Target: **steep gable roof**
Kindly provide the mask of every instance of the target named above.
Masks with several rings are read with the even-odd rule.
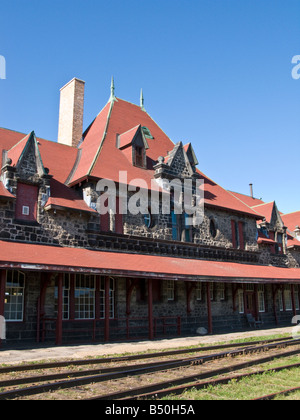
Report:
[[[56,179],[64,183],[67,179],[77,159],[78,149],[51,141],[37,137],[36,139],[41,157],[45,168],[49,168],[51,174]],[[11,152],[18,156],[17,145],[19,144],[20,149],[25,144],[25,140],[29,135],[11,130],[0,128],[0,149],[8,151],[11,150]],[[14,146],[17,149],[13,152]]]
[[[298,212],[288,213],[290,214],[285,214],[281,216],[284,223],[288,228],[290,231],[294,231],[298,225],[299,227],[300,225],[300,211],[296,211]]]
[[[138,179],[143,179],[151,189],[151,181],[154,177],[153,164],[154,166],[160,156],[165,157],[174,149],[175,145],[159,126],[155,122],[142,108],[116,97],[116,100],[108,102],[89,127],[84,134],[84,141],[80,146],[82,150],[82,155],[76,170],[69,184],[74,185],[88,177],[93,177],[97,179],[108,179],[119,182],[119,171],[127,172],[128,182]],[[147,127],[151,134],[152,138],[147,138],[147,142],[149,147],[147,151],[147,170],[133,166],[122,152],[117,148],[116,139],[116,135],[128,132],[138,126]],[[207,177],[201,171],[196,171],[204,178],[205,184],[205,204],[213,206],[228,209],[255,217],[260,218],[258,214],[248,206]],[[187,152],[192,150],[187,145]]]
[[[37,173],[41,176],[46,174],[45,168],[40,154],[38,145],[36,137],[34,132],[32,132],[29,134],[17,144],[10,149],[7,153],[7,157],[12,161],[11,166],[16,167],[18,171],[22,169],[22,165],[25,159],[27,160],[31,160],[31,164],[33,172]]]

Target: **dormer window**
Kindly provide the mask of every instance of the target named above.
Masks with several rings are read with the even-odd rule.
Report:
[[[135,149],[135,166],[142,167],[144,167],[144,148],[140,147],[141,146],[136,146]]]
[[[30,185],[21,183],[18,183],[17,190],[16,204],[15,215],[16,220],[20,220],[30,222],[37,222],[37,215],[38,193],[38,187],[34,185]]]

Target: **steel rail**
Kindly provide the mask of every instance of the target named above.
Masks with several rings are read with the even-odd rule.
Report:
[[[97,374],[98,375],[111,374],[124,371],[124,366],[117,366],[119,367],[114,367],[98,369],[92,369],[81,371],[69,371],[61,373],[56,373],[44,375],[26,377],[20,378],[8,379],[0,381],[0,387],[10,387],[18,385],[37,383],[55,380],[61,380],[73,378],[78,378]],[[125,370],[128,371],[139,369],[143,369],[145,374],[151,372],[145,370],[150,368],[152,372],[158,370],[162,367],[165,369],[171,369],[188,366],[191,364],[203,364],[213,360],[234,355],[244,354],[246,352],[253,349],[257,350],[260,348],[253,345],[249,347],[241,347],[233,353],[228,351],[220,353],[208,355],[202,355],[200,360],[194,356],[191,358],[148,363],[144,364],[126,366]],[[279,342],[281,346],[283,342]]]
[[[0,400],[12,399],[23,396],[28,396],[36,394],[43,393],[60,389],[71,388],[77,386],[84,385],[96,382],[101,382],[123,378],[129,376],[141,375],[154,372],[174,369],[180,367],[203,364],[208,361],[228,357],[233,357],[246,354],[255,353],[259,351],[267,351],[276,348],[280,348],[288,346],[294,346],[299,345],[300,340],[293,340],[289,341],[273,343],[256,347],[253,346],[206,356],[168,362],[146,367],[144,366],[134,366],[134,369],[124,370],[117,372],[89,376],[78,379],[70,379],[58,382],[54,382],[37,386],[32,386],[28,388],[10,390],[0,394]],[[294,354],[298,354],[300,350],[289,352],[289,355]],[[229,366],[224,372],[233,370]],[[271,360],[276,356],[274,355],[266,359]],[[242,364],[248,366],[249,362]],[[193,376],[191,380],[195,380],[195,376]],[[211,376],[210,372],[205,375]],[[184,380],[186,384],[186,378]],[[170,385],[168,381],[168,386]]]
[[[294,388],[286,389],[286,390],[275,393],[261,397],[253,399],[253,401],[254,401],[273,400],[274,399],[278,396],[282,395],[287,395],[295,392],[300,391],[300,387],[296,387]]]
[[[240,343],[225,344],[194,348],[195,349],[188,348],[163,352],[150,353],[138,355],[130,355],[126,356],[90,359],[72,360],[55,362],[51,362],[39,364],[13,365],[5,366],[0,368],[0,375],[5,373],[29,371],[73,366],[78,366],[104,364],[122,362],[137,360],[152,359],[167,356],[202,352],[221,349],[232,348],[254,345],[260,345],[277,342],[288,340],[290,340],[294,337],[286,337],[282,338],[274,339]]]
[[[289,357],[299,353],[299,350],[295,350],[276,355],[270,356],[222,368],[202,373],[184,377],[177,379],[171,381],[172,386],[174,387],[170,388],[170,381],[156,383],[151,385],[113,393],[89,398],[85,400],[123,400],[130,399],[132,400],[142,398],[146,395],[148,397],[159,395],[161,396],[169,395],[171,389],[175,390],[174,385],[176,385],[182,389],[187,389],[192,382],[192,388],[197,384],[202,385],[198,382],[209,378],[241,370],[246,368],[265,363],[281,358]],[[286,369],[289,367],[286,366],[281,369]],[[255,375],[255,372],[248,375]],[[274,371],[276,368],[269,370]],[[232,380],[233,376],[229,379]]]
[[[268,373],[279,372],[283,370],[288,370],[298,368],[300,367],[300,363],[295,363],[297,364],[288,365],[267,369],[260,370],[248,373],[241,374],[232,376],[228,376],[224,378],[209,380],[211,381],[201,382],[197,381],[187,385],[176,387],[171,388],[159,391],[142,394],[137,395],[129,398],[123,398],[123,400],[152,399],[159,399],[169,395],[179,395],[186,391],[193,389],[197,390],[201,390],[206,388],[210,386],[215,386],[220,385],[227,384],[234,380],[235,381],[239,381],[249,377],[262,375]],[[273,396],[277,396],[278,393],[267,396],[255,399],[255,400],[266,399]],[[294,388],[291,390],[296,390],[300,389],[300,388]],[[281,392],[284,393],[290,391],[290,390]]]

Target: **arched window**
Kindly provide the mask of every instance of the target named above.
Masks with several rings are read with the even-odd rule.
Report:
[[[210,219],[210,234],[214,239],[217,235],[217,230],[215,222],[213,219]]]

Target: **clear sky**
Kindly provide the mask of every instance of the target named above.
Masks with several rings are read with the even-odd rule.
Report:
[[[74,77],[86,80],[84,128],[88,126],[109,99],[111,75],[115,78],[116,96],[138,104],[141,87],[144,92],[146,110],[174,142],[192,142],[199,161],[199,169],[225,188],[248,194],[250,182],[254,184],[254,195],[268,202],[275,200],[283,213],[300,210],[299,176],[300,128],[300,81],[292,78],[292,57],[300,54],[300,0],[48,0],[0,0],[0,54],[6,58],[6,80],[0,80],[0,126],[27,133],[34,130],[39,137],[56,141],[58,125],[59,89]]]

